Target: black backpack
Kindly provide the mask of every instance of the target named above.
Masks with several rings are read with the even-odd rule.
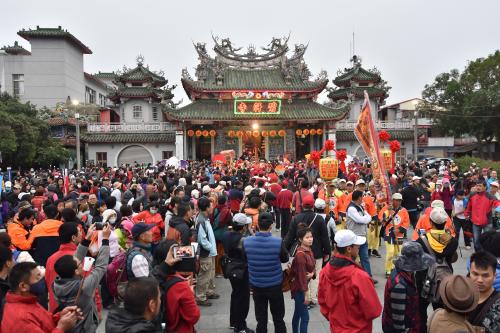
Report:
[[[165,315],[166,306],[166,300],[165,298],[170,288],[177,283],[185,281],[183,278],[177,276],[173,276],[171,279],[159,281],[160,286],[161,303],[159,317],[158,315],[159,324],[167,324],[166,316]],[[166,328],[164,332],[167,332]]]

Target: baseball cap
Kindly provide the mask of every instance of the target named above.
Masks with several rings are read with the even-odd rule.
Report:
[[[21,185],[17,184],[16,184],[12,187],[16,189],[21,189]]]
[[[11,181],[7,181],[6,183],[5,181],[5,187],[7,188],[11,188],[12,186],[12,185]]]
[[[325,200],[321,199],[322,198],[317,198],[315,201],[314,206],[315,208],[319,209],[323,209],[326,207],[326,203]]]
[[[241,226],[247,225],[252,223],[252,219],[246,215],[242,213],[238,213],[234,215],[233,220],[234,223]]]
[[[247,185],[244,190],[244,193],[247,197],[250,194],[253,189],[254,188],[250,185]]]
[[[132,227],[132,235],[134,239],[136,239],[143,233],[151,229],[156,225],[152,224],[147,224],[143,222],[139,222]]]
[[[446,212],[443,208],[437,207],[435,208],[433,208],[430,215],[430,219],[436,224],[443,224],[447,221],[448,217],[447,213]]]
[[[302,206],[305,207],[313,207],[314,205],[314,199],[312,195],[306,195],[302,200]]]
[[[490,187],[491,186],[499,187],[499,183],[495,181],[495,182],[490,183]]]
[[[211,189],[209,185],[204,185],[206,186],[203,186],[202,190],[203,194],[210,193],[211,191]]]
[[[226,181],[222,180],[220,182],[219,180],[219,185],[223,186],[227,186],[227,185]]]
[[[348,185],[353,185],[355,184],[351,181],[349,181],[345,184]]]
[[[366,184],[366,182],[362,179],[358,179],[355,184],[356,186],[362,184]]]
[[[395,193],[392,195],[392,199],[395,200],[403,200],[402,194],[400,193]]]
[[[340,178],[339,183],[344,182],[345,184],[346,180],[345,179],[341,179]],[[352,182],[351,181],[351,183],[352,183]]]
[[[335,235],[335,236],[334,240],[337,245],[337,247],[342,247],[342,248],[353,245],[362,245],[366,242],[366,238],[364,237],[355,235],[351,230],[339,230]]]
[[[414,176],[412,179],[413,181],[418,180],[422,179],[420,178],[422,177]]]

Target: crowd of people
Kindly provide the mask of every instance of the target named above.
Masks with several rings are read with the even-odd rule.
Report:
[[[1,194],[0,235],[0,332],[96,332],[106,310],[105,330],[112,333],[162,332],[193,333],[200,318],[200,307],[210,307],[219,296],[217,285],[231,284],[228,325],[233,332],[250,333],[255,331],[247,325],[251,297],[255,305],[256,333],[268,332],[268,309],[277,333],[285,332],[285,296],[289,291],[294,303],[292,326],[293,333],[308,331],[309,311],[316,306],[329,323],[331,332],[373,332],[373,319],[382,316],[382,331],[387,332],[500,332],[500,192],[496,170],[480,169],[474,164],[462,171],[453,163],[430,169],[425,161],[397,164],[389,178],[391,196],[373,179],[369,163],[354,161],[334,180],[323,180],[313,162],[301,161],[294,163],[239,160],[229,165],[198,161],[190,161],[187,167],[160,165],[85,168],[80,171],[36,170],[19,171],[4,177]],[[468,261],[467,276],[455,274],[453,267],[462,248],[459,244],[462,236]],[[377,296],[375,285],[383,281],[374,277],[372,264],[385,268],[385,292],[382,300]],[[215,284],[218,276],[229,280]]]

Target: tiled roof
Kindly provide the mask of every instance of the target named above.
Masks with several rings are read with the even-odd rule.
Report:
[[[107,87],[107,85],[97,77],[94,76],[94,75],[84,72],[84,77],[89,80],[102,87],[106,89]]]
[[[163,92],[162,90],[151,87],[132,87],[120,86],[117,90],[111,93],[109,98],[112,99],[118,97],[156,97],[160,98],[160,97]]]
[[[82,141],[90,143],[171,143],[175,142],[175,133],[171,132],[172,133],[87,133],[82,135]]]
[[[31,52],[30,52],[19,45],[17,41],[15,41],[13,46],[5,46],[0,49],[3,50],[8,54],[15,55],[31,55]]]
[[[414,131],[412,130],[389,130],[387,131],[391,136],[391,140],[397,139],[398,140],[409,140],[414,138]],[[336,134],[336,139],[339,141],[357,141],[357,140],[353,131],[337,131]]]
[[[347,83],[351,81],[360,82],[371,82],[375,83],[381,80],[380,76],[376,74],[366,70],[359,66],[354,66],[343,74],[337,77],[333,81],[333,83],[338,86],[342,86]]]
[[[234,115],[234,101],[225,101],[220,103],[216,100],[197,100],[192,103],[181,108],[167,111],[167,115],[176,120],[211,120],[215,121],[263,119],[274,120],[288,120],[292,121],[297,120],[334,120],[341,119],[346,115],[350,108],[349,104],[339,108],[335,109],[322,105],[310,100],[294,100],[291,104],[286,101],[282,102],[280,114],[253,114]]]
[[[338,100],[347,99],[349,94],[354,94],[355,97],[360,98],[364,98],[365,89],[370,97],[383,97],[383,98],[387,97],[387,93],[382,89],[375,87],[366,87],[360,86],[362,87],[354,87],[342,88],[331,91],[328,95],[329,98],[333,100]]]
[[[137,67],[123,74],[118,79],[123,82],[138,81],[152,81],[158,84],[163,85],[167,83],[167,80],[163,77],[154,73],[140,63],[139,63]]]
[[[37,26],[36,30],[28,29],[30,30],[22,30],[18,32],[18,35],[22,37],[27,40],[38,38],[54,39],[54,38],[58,39],[62,38],[67,40],[76,46],[81,49],[84,54],[92,54],[92,51],[85,45],[73,35],[66,30],[63,30],[60,25],[58,28],[41,28]]]
[[[207,90],[211,91],[230,90],[288,90],[295,91],[322,90],[327,85],[327,80],[317,81],[305,81],[297,77],[292,77],[289,85],[285,80],[282,70],[277,68],[273,69],[246,69],[226,68],[223,72],[223,76],[224,80],[222,85],[216,85],[215,78],[211,77],[204,81],[195,81],[186,79],[182,79],[183,85],[196,90]]]
[[[75,118],[65,117],[53,117],[55,118],[50,118],[46,120],[49,126],[53,126],[68,125],[76,126],[76,122]],[[86,122],[83,120],[81,118],[79,122],[80,126],[86,126]]]
[[[113,72],[103,72],[99,71],[98,73],[94,74],[92,75],[100,79],[116,79],[118,76]]]

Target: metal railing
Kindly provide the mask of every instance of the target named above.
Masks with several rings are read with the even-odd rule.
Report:
[[[155,132],[176,131],[176,125],[168,122],[162,122],[146,123],[140,122],[142,123],[87,123],[87,132],[92,133],[121,133],[140,132]]]
[[[376,121],[375,126],[377,130],[383,129],[392,130],[396,130],[403,129],[408,130],[413,129],[412,121]],[[353,130],[355,127],[357,122],[349,121],[341,121],[336,123],[336,130]]]

